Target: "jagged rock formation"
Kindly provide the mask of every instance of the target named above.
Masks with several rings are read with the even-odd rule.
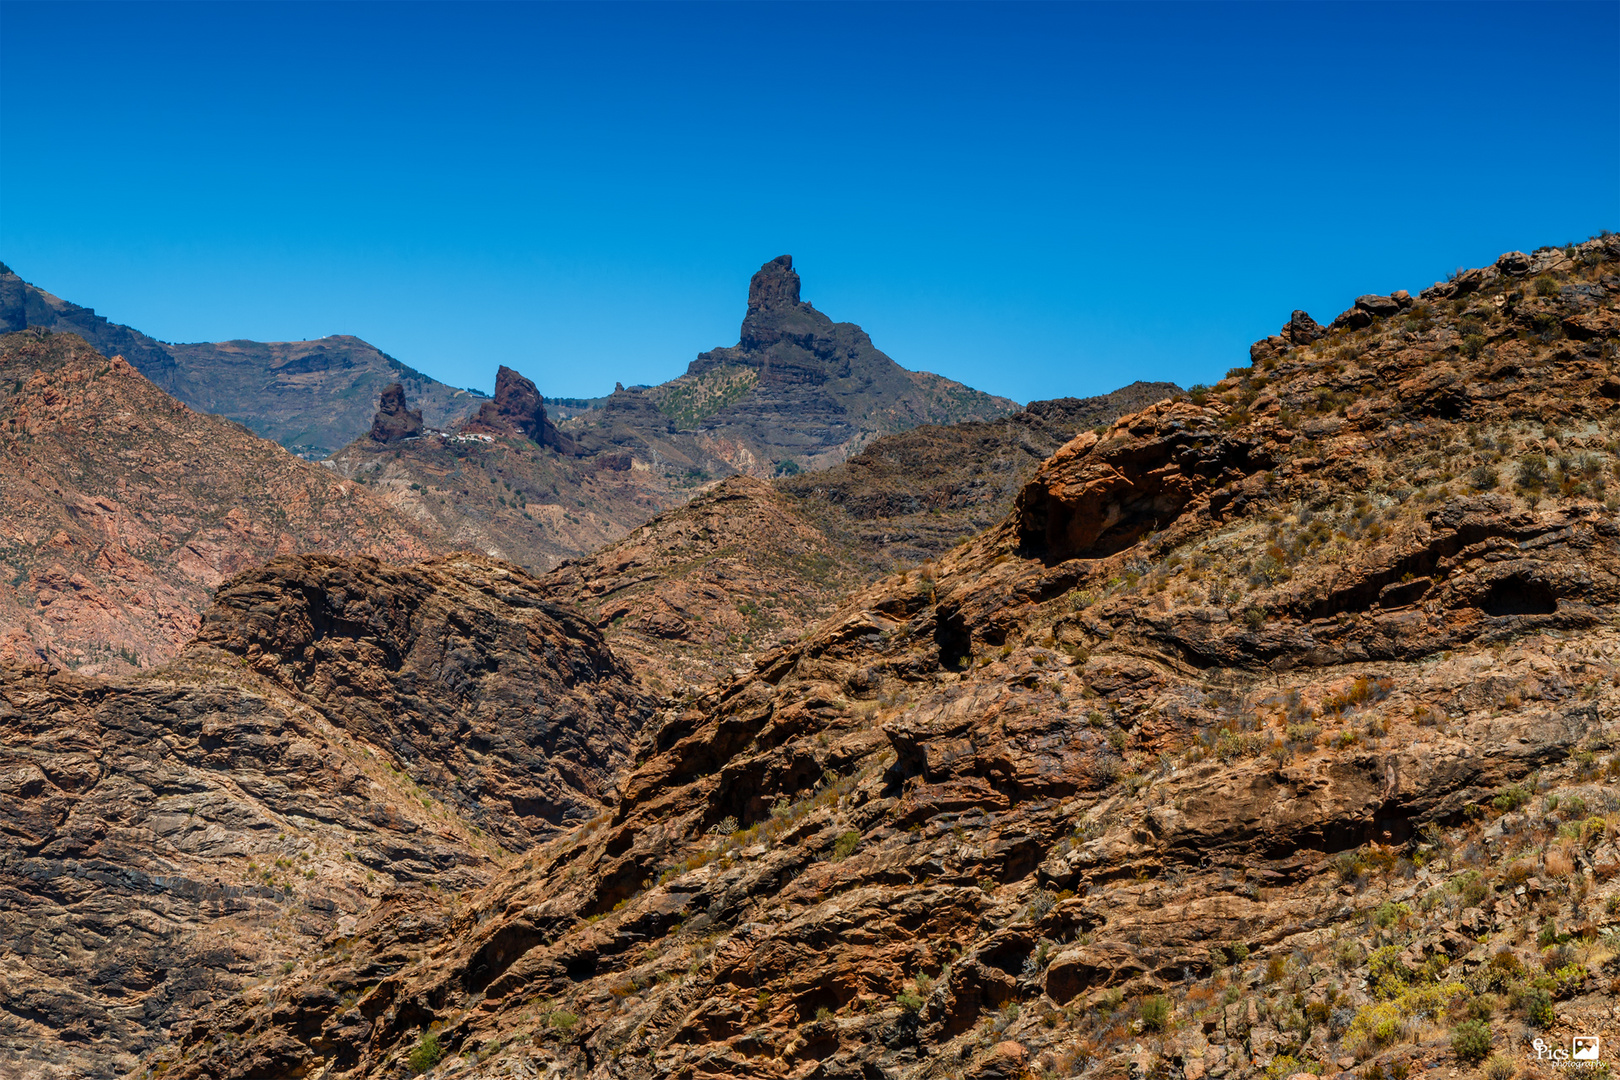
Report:
[[[494,398],[480,406],[479,412],[462,426],[462,430],[519,434],[540,445],[564,454],[573,454],[577,451],[572,440],[561,434],[547,417],[543,399],[534,383],[514,370],[502,365],[498,368]]]
[[[380,396],[378,409],[373,419],[369,437],[374,441],[385,444],[419,436],[423,429],[423,419],[421,410],[412,410],[408,408],[403,387],[400,383],[394,383],[384,388]]]
[[[1620,242],[1605,238],[1493,270],[1483,293],[1459,278],[1356,330],[1347,323],[1176,402],[1160,403],[1071,443],[1030,480],[1005,522],[930,564],[875,583],[812,632],[702,695],[652,729],[609,817],[542,846],[494,883],[453,905],[423,889],[400,895],[286,981],[222,1004],[154,1062],[169,1076],[396,1075],[413,1055],[445,1075],[750,1076],[1287,1076],[1299,1071],[1479,1069],[1464,1022],[1478,1016],[1511,1070],[1529,1035],[1611,1034],[1620,967],[1601,934],[1620,926],[1619,760],[1620,532],[1613,523],[1616,335],[1602,330],[1620,307]]]
[[[90,673],[147,667],[171,659],[195,631],[212,588],[242,570],[281,553],[315,550],[407,560],[446,550],[437,528],[401,517],[359,486],[296,457],[223,418],[198,414],[156,387],[120,357],[104,358],[74,335],[32,331],[0,337],[0,660],[44,661]]]
[[[171,1028],[204,1006],[291,970],[301,955],[328,933],[350,934],[388,890],[414,881],[447,898],[490,879],[508,854],[599,812],[648,709],[599,635],[515,568],[464,555],[398,570],[368,560],[286,557],[225,584],[197,639],[175,664],[134,679],[93,680],[41,668],[0,670],[0,963],[0,1078],[133,1076],[136,1053],[164,1042]]]
[[[996,420],[922,426],[877,440],[846,462],[825,471],[782,478],[777,486],[801,501],[802,511],[885,572],[938,556],[962,540],[988,528],[1006,515],[1025,482],[1047,458],[1082,431],[1113,423],[1118,417],[1180,392],[1176,384],[1137,382],[1104,396],[1034,402],[1020,412]]]
[[[879,350],[856,324],[835,323],[800,297],[800,280],[788,255],[767,262],[753,277],[738,346],[700,353],[682,377],[657,387],[615,391],[605,405],[564,424],[588,449],[619,448],[645,458],[655,452],[667,463],[717,476],[740,472],[767,478],[785,467],[820,469],[844,460],[876,436],[907,430],[920,424],[986,420],[1015,411],[1018,405],[929,373],[906,371]]]
[[[370,402],[390,383],[405,383],[431,426],[450,427],[476,409],[483,399],[480,394],[447,386],[407,366],[358,338],[340,334],[314,341],[264,343],[244,340],[188,344],[165,343],[98,315],[91,309],[65,301],[27,283],[0,263],[0,333],[36,327],[78,334],[106,356],[120,355],[159,387],[197,411],[224,416],[308,459],[319,459],[367,432]]]

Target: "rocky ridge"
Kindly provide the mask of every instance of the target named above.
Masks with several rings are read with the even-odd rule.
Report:
[[[172,658],[193,635],[215,585],[278,554],[314,550],[406,561],[446,550],[437,528],[400,517],[367,491],[221,418],[199,414],[159,389],[120,357],[104,358],[75,335],[31,331],[0,337],[0,627],[0,657],[14,662],[43,661],[89,673],[145,668]]]
[[[371,403],[385,386],[398,381],[406,385],[432,425],[448,427],[477,409],[484,398],[478,393],[448,386],[407,366],[353,335],[335,335],[313,341],[267,343],[243,340],[184,344],[163,342],[37,288],[0,263],[0,333],[37,328],[77,334],[106,356],[120,355],[156,385],[195,410],[224,416],[308,459],[320,459],[367,431]]]
[[[1529,1040],[1618,1035],[1620,899],[1620,725],[1620,530],[1614,525],[1620,241],[1608,237],[1504,259],[1412,297],[1365,298],[1317,338],[1257,346],[1254,365],[1069,442],[1026,485],[1003,523],[930,564],[874,583],[803,639],[771,652],[652,728],[610,814],[540,847],[488,887],[453,904],[420,890],[395,898],[276,987],[222,1004],[151,1064],[163,1076],[456,1076],[899,1077],[1402,1075],[1439,1066],[1461,1075],[1540,1076]]]
[[[800,297],[800,278],[785,254],[765,264],[751,279],[748,303],[737,346],[700,353],[683,376],[657,387],[615,391],[601,407],[565,421],[562,427],[588,448],[628,451],[639,459],[657,458],[669,467],[716,477],[740,472],[766,479],[784,469],[822,469],[846,459],[875,437],[926,424],[991,419],[1017,410],[1017,404],[926,372],[907,371],[874,347],[868,335],[854,324],[836,323]]]
[[[598,634],[514,567],[462,555],[401,570],[364,559],[281,557],[224,585],[195,642],[171,665],[132,677],[91,679],[43,667],[0,671],[0,917],[0,1077],[28,1079],[133,1076],[137,1053],[165,1042],[169,1027],[211,1002],[280,978],[327,934],[350,934],[388,891],[412,882],[446,898],[488,881],[511,854],[600,811],[650,706]]]

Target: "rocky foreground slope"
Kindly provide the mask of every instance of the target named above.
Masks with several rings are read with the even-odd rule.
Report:
[[[41,661],[91,674],[148,667],[172,658],[195,632],[212,590],[228,577],[279,554],[315,550],[403,561],[445,551],[449,544],[434,525],[402,517],[361,487],[294,456],[226,419],[195,412],[154,385],[121,357],[105,358],[73,334],[33,331],[0,336],[0,660]]]
[[[181,344],[161,342],[129,326],[111,322],[91,309],[66,301],[22,280],[4,264],[0,264],[0,333],[37,328],[79,335],[105,356],[120,355],[160,388],[197,411],[224,416],[306,458],[320,459],[365,432],[374,400],[386,384],[405,382],[433,425],[448,426],[480,408],[482,394],[441,384],[352,335],[335,335],[313,341],[279,342],[235,341]]]
[[[924,567],[885,578],[803,639],[764,656],[653,729],[609,813],[537,849],[482,890],[454,899],[406,888],[278,978],[203,1013],[149,1066],[162,1077],[380,1076],[897,1077],[1361,1075],[1549,1075],[1530,1040],[1566,1047],[1572,1035],[1620,1038],[1620,801],[1619,529],[1616,525],[1620,240],[1606,238],[1504,259],[1415,296],[1365,297],[1327,328],[1302,313],[1224,380],[1079,436],[1045,463],[999,526]]]
[[[350,934],[387,891],[406,882],[447,898],[491,880],[511,854],[601,812],[650,707],[627,670],[576,612],[552,604],[534,581],[508,565],[461,555],[400,570],[365,559],[283,557],[224,584],[197,637],[174,664],[132,677],[96,680],[45,667],[0,670],[0,1078],[132,1076],[137,1054],[167,1041],[171,1026],[216,1001],[281,975],[329,934]]]

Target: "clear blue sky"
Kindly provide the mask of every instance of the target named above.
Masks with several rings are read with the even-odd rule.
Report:
[[[1301,306],[1326,322],[1361,293],[1423,288],[1455,267],[1620,226],[1620,6],[1614,3],[1173,5],[471,5],[26,4],[0,4],[0,257],[33,283],[166,340],[291,339],[352,332],[451,384],[489,388],[499,362],[530,373],[547,395],[574,396],[676,376],[699,350],[735,342],[751,271],[780,252],[794,254],[808,299],[835,318],[860,323],[895,360],[1021,400],[1105,391],[1132,379],[1213,380]]]

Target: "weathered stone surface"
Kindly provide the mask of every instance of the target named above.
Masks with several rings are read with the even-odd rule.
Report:
[[[412,410],[407,407],[403,385],[395,383],[384,388],[379,399],[379,408],[373,419],[370,436],[373,441],[386,444],[421,435],[423,428],[422,410]]]
[[[60,672],[0,668],[0,1037],[0,1077],[129,1076],[136,1053],[164,1042],[172,1025],[249,985],[277,986],[325,934],[349,935],[388,890],[414,882],[445,898],[490,880],[504,859],[604,810],[648,708],[623,667],[579,616],[546,600],[537,583],[508,566],[463,556],[402,570],[359,559],[285,558],[224,585],[196,640],[175,664],[132,680],[91,680]],[[254,1049],[254,1068],[296,1073],[302,1042],[282,1040]],[[338,1007],[341,993],[297,998],[295,1008]],[[355,977],[376,981],[387,962]],[[370,1024],[351,1016],[344,1031]]]
[[[832,618],[688,701],[651,729],[609,818],[552,843],[457,907],[443,933],[345,1009],[328,1002],[359,982],[351,970],[301,972],[281,1002],[232,1001],[200,1021],[161,1060],[171,1076],[250,1076],[269,1058],[358,1077],[396,1074],[429,1023],[468,1079],[552,1072],[625,1077],[1001,1075],[1010,1063],[1064,1075],[1258,1077],[1307,1060],[1323,1067],[1458,1067],[1448,1037],[1453,1017],[1484,1008],[1508,1031],[1512,993],[1481,995],[1499,950],[1539,966],[1541,925],[1606,927],[1620,898],[1608,759],[1620,744],[1616,617],[1620,537],[1601,498],[1619,481],[1606,455],[1615,405],[1595,391],[1609,371],[1607,346],[1522,334],[1565,304],[1561,293],[1490,311],[1413,303],[1405,316],[1335,333],[1213,387],[1205,403],[1163,402],[1071,443],[1036,474],[1006,521],[933,562],[858,590]],[[1607,950],[1544,954],[1587,973],[1565,971],[1552,1031],[1612,1030]],[[354,938],[350,966],[406,955],[427,897],[391,899]],[[1424,406],[1440,389],[1422,371],[1449,364],[1467,387],[1466,420]],[[1391,1044],[1357,1035],[1356,1016],[1436,1016]],[[1520,990],[1552,974],[1537,966],[1507,977]],[[1488,344],[1471,355],[1460,347],[1464,325]]]
[[[514,370],[502,365],[498,367],[494,397],[480,406],[479,411],[462,426],[463,431],[519,434],[540,445],[565,454],[572,454],[577,450],[572,440],[563,435],[547,417],[543,399],[534,383]]]

